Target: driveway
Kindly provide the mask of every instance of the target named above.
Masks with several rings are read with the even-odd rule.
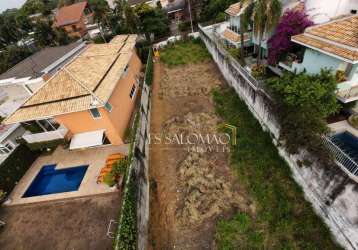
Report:
[[[0,249],[7,250],[14,249],[18,250],[25,249],[38,250],[61,249],[78,250],[82,249],[89,250],[94,250],[98,249],[103,250],[108,249],[112,249],[112,240],[106,236],[108,226],[110,219],[118,219],[121,200],[119,192],[90,197],[48,202],[29,205],[12,206],[0,208],[0,219],[7,223],[5,227],[0,231]]]

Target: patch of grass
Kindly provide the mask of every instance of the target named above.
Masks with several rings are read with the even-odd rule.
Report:
[[[304,199],[304,195],[301,189],[291,177],[291,170],[284,160],[280,157],[276,148],[273,144],[269,133],[263,132],[259,123],[252,115],[245,104],[239,98],[233,89],[226,88],[212,92],[217,112],[227,123],[238,127],[237,145],[231,148],[231,164],[241,184],[248,190],[249,194],[255,201],[257,207],[255,216],[239,213],[230,220],[222,220],[218,222],[216,237],[219,249],[340,249],[332,239],[329,229],[314,212],[310,204]]]
[[[204,45],[201,40],[197,39],[186,41],[179,41],[174,44],[169,44],[165,49],[160,52],[161,61],[168,65],[170,67],[181,65],[201,62],[211,58],[209,53],[206,49]]]

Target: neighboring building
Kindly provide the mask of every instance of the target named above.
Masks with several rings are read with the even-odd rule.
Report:
[[[60,124],[62,131],[56,134],[60,136],[67,130],[66,137],[71,140],[70,149],[97,146],[108,143],[119,145],[123,143],[125,132],[130,121],[134,108],[139,86],[139,79],[142,65],[135,51],[136,35],[122,35],[114,37],[111,42],[106,44],[91,44],[72,61],[61,69],[50,79],[15,112],[4,121],[7,124],[22,122],[30,123],[37,121],[52,119]],[[42,136],[46,141],[48,135],[54,135],[55,131],[46,133]]]
[[[358,0],[329,0],[329,4],[326,4],[326,1],[318,0],[305,0],[305,6],[307,14],[309,15],[311,19],[315,24],[319,24],[327,22],[336,17],[346,15],[353,14],[357,13],[358,7]]]
[[[171,19],[177,21],[178,21],[183,19],[185,15],[186,5],[186,1],[184,0],[161,0],[161,4],[163,8],[166,12],[170,20]]]
[[[16,140],[16,138],[23,135],[25,131],[25,130],[20,124],[16,124],[6,125],[0,124],[0,164],[14,151],[19,144]]]
[[[81,2],[73,4],[68,6],[64,6],[59,9],[56,14],[54,22],[54,26],[58,28],[63,28],[67,32],[70,37],[82,37],[87,34],[87,30],[86,26],[91,20],[93,15],[87,7],[88,5],[86,1],[85,2]]]
[[[237,48],[241,46],[240,25],[240,16],[244,13],[245,9],[248,6],[242,6],[241,2],[239,2],[229,6],[229,8],[225,10],[225,12],[228,16],[228,22],[227,22],[222,26],[220,32],[219,30],[219,34],[223,41],[226,46],[231,47],[235,47]],[[251,40],[252,32],[248,32],[244,34],[244,42],[245,46],[249,46],[252,45],[252,38]]]
[[[28,57],[11,68],[4,73],[0,75],[0,116],[6,117],[22,105],[24,101],[28,98],[38,89],[42,86],[44,82],[52,76],[62,66],[87,46],[84,42],[79,41],[77,42],[63,46],[45,48]]]
[[[292,37],[290,40],[305,47],[304,57],[290,63],[280,62],[279,66],[292,72],[298,73],[304,71],[310,74],[318,73],[324,68],[330,69],[334,75],[339,71],[342,82],[338,84],[338,89],[337,96],[339,100],[345,103],[358,100],[358,15],[352,15],[347,17],[341,18],[327,23],[306,28],[304,33]]]

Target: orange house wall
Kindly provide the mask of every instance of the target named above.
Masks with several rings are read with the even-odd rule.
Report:
[[[138,92],[138,87],[135,95],[132,100],[129,96],[133,84],[137,82],[137,78],[142,66],[141,62],[136,53],[134,52],[130,61],[128,71],[125,77],[122,76],[108,101],[112,106],[112,111],[108,112],[105,108],[98,108],[102,116],[98,119],[94,119],[88,110],[56,116],[55,120],[69,129],[70,137],[74,134],[104,129],[107,137],[113,145],[119,145],[123,144],[123,139],[126,130],[131,118],[131,116],[135,106],[135,102]]]
[[[70,37],[80,37],[84,36],[87,32],[86,26],[85,23],[85,17],[83,14],[81,18],[79,21],[79,22],[68,25],[62,27]],[[72,26],[77,26],[75,27],[79,30],[78,31],[74,31],[72,28]]]

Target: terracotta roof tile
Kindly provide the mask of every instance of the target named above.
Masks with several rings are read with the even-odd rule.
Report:
[[[136,35],[126,35],[124,39],[114,38],[117,42],[106,44],[92,44],[71,62],[67,65],[51,78],[32,96],[16,111],[5,120],[6,124],[32,120],[46,118],[65,113],[82,111],[90,108],[94,98],[93,93],[99,101],[98,107],[103,106],[104,103],[108,101],[126,66],[132,57],[135,43]],[[118,43],[120,39],[123,43]]]
[[[318,49],[322,50],[324,52],[332,54],[347,60],[356,61],[358,60],[358,15],[353,15],[353,16],[342,18],[328,23],[307,28],[303,34],[298,35],[291,37],[292,41],[296,42]]]
[[[239,3],[235,3],[229,6],[229,8],[225,10],[225,14],[226,13],[230,15],[235,16],[239,14],[241,10],[241,2],[237,2]]]
[[[87,4],[86,0],[85,2],[81,2],[77,3],[67,6],[61,7],[58,11],[55,17],[55,24],[58,28],[59,27],[71,24],[76,23],[80,20],[87,5]]]
[[[358,14],[350,17],[341,19],[322,25],[315,26],[307,29],[305,33],[313,35],[321,38],[326,39],[345,45],[353,47],[358,48]]]
[[[314,38],[306,35],[305,34],[301,34],[292,37],[292,41],[300,43],[302,43],[311,47],[316,48],[328,53],[347,59],[353,61],[357,61],[358,59],[358,51],[355,51],[340,47],[337,46]]]
[[[236,43],[240,43],[241,41],[241,39],[240,34],[237,33],[227,28],[227,30],[226,28],[222,34],[223,37],[231,41]],[[244,37],[244,41],[246,41],[250,39],[250,38],[249,34],[246,34],[245,32]]]

